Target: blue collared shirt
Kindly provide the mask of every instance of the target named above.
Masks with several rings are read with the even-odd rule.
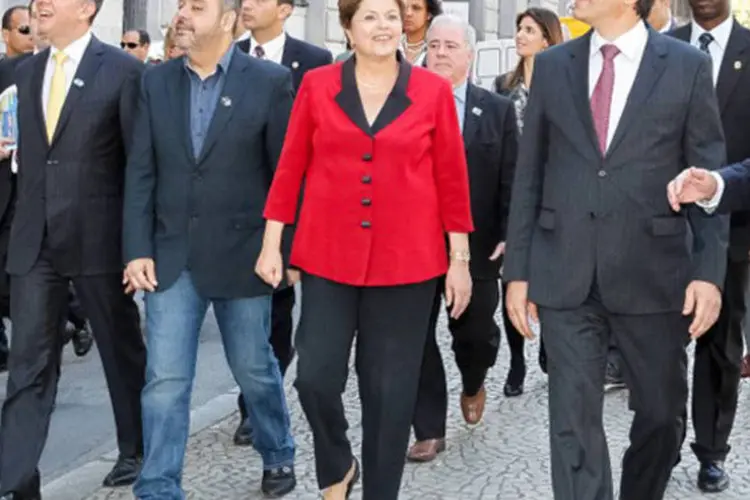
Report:
[[[461,86],[454,88],[453,93],[461,131],[463,132],[465,115],[466,108],[467,92],[467,82],[465,81]]]
[[[187,57],[185,57],[185,67],[190,80],[190,125],[192,145],[195,158],[199,157],[220,96],[223,90],[227,74],[235,48],[233,44],[220,60],[214,73],[203,80],[189,65]]]

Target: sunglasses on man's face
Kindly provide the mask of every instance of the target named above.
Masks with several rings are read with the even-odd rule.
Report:
[[[27,25],[23,25],[18,27],[17,26],[17,31],[22,35],[29,35],[31,32],[31,30],[29,26]]]
[[[141,46],[137,43],[133,42],[121,42],[120,45],[121,49],[129,49],[133,50]]]

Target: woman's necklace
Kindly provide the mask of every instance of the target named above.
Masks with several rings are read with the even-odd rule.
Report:
[[[405,49],[409,52],[419,52],[423,49],[425,44],[425,40],[424,39],[420,40],[420,41],[412,43],[407,40],[404,41]]]

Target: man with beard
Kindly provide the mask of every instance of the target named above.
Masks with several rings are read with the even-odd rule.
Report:
[[[294,447],[280,369],[269,342],[272,288],[248,270],[260,254],[264,225],[262,211],[281,150],[294,97],[290,72],[277,64],[246,57],[232,42],[239,0],[182,0],[176,18],[175,43],[187,51],[186,56],[151,68],[144,76],[132,152],[127,169],[124,217],[124,252],[127,263],[125,280],[130,289],[146,290],[148,374],[142,395],[145,448],[145,464],[133,491],[140,500],[182,499],[181,476],[189,424],[190,402],[201,326],[209,305],[213,307],[231,371],[242,391],[252,430],[252,443],[263,459],[262,493],[279,498],[295,488]]]

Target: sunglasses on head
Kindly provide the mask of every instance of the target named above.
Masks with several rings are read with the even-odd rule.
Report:
[[[25,35],[29,35],[31,32],[31,30],[29,26],[27,25],[24,25],[17,27],[17,30],[20,34]]]
[[[127,48],[132,50],[138,48],[140,45],[138,43],[132,42],[121,42],[120,45],[121,49],[125,49]]]

